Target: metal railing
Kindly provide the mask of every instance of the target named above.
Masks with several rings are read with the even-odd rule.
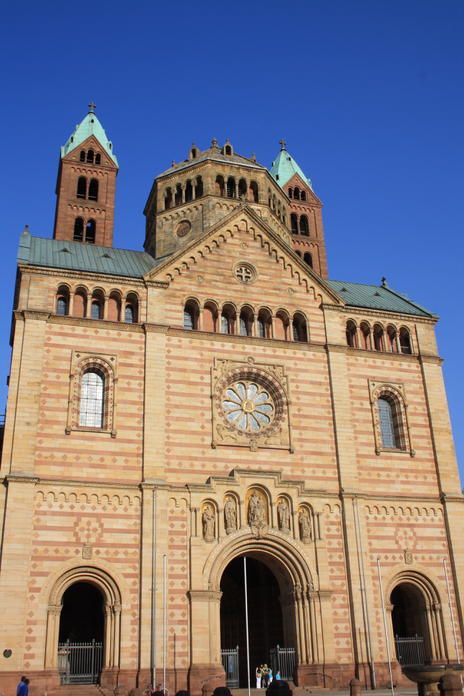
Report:
[[[425,662],[425,658],[424,637],[416,635],[412,637],[405,637],[395,636],[395,640],[397,659],[401,666],[408,666],[423,665]]]
[[[103,646],[102,642],[97,642],[93,640],[90,642],[66,642],[58,644],[58,668],[60,675],[61,684],[94,684],[98,682],[102,667]]]
[[[221,658],[226,676],[226,685],[230,688],[239,688],[239,645],[232,649],[221,649]]]
[[[272,667],[274,678],[278,671],[280,674],[280,678],[284,680],[293,680],[297,662],[296,657],[296,652],[295,648],[283,648],[278,645],[270,650],[270,655],[271,669]]]

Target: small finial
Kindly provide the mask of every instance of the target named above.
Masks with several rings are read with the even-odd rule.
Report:
[[[30,233],[29,229],[29,225],[27,224],[25,224],[22,234],[28,234]]]
[[[211,147],[213,148],[217,148],[218,146],[218,141],[217,139],[213,137],[211,141]]]
[[[382,287],[388,287],[387,282],[387,281],[386,277],[382,277],[381,279],[381,283]]]
[[[96,108],[96,104],[92,101],[88,104],[89,113],[94,113]]]
[[[281,150],[286,150],[286,141],[283,139],[282,138],[279,142],[280,146],[281,146]]]
[[[173,160],[172,159],[171,165],[172,167],[176,166],[176,162]]]
[[[254,153],[252,153],[250,158],[252,162],[256,162],[256,154]]]

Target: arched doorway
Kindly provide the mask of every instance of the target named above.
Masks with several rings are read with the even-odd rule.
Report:
[[[60,673],[61,683],[69,684],[86,683],[95,683],[99,680],[103,663],[104,645],[104,598],[99,588],[90,582],[76,582],[66,589],[63,595],[59,631],[58,654],[58,668]]]
[[[412,583],[404,582],[394,587],[390,597],[392,609],[392,623],[395,640],[397,658],[401,665],[418,665],[423,664],[431,659],[431,650],[427,616],[426,601],[424,595],[418,586]]]
[[[255,670],[258,665],[267,664],[275,671],[278,663],[283,677],[292,678],[295,667],[296,651],[295,618],[290,606],[292,594],[290,579],[277,564],[263,555],[253,554],[246,557],[247,593],[250,663],[250,674],[253,687],[255,678]],[[230,561],[222,574],[220,587],[222,594],[220,608],[220,620],[221,648],[227,679],[231,686],[247,686],[247,672],[244,556],[239,556]],[[236,670],[230,659],[238,646],[238,652]]]

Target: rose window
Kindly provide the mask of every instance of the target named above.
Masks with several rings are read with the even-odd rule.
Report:
[[[271,396],[267,390],[256,382],[243,380],[227,386],[222,402],[222,407],[227,421],[238,429],[243,432],[257,433],[265,428],[273,421],[275,414],[275,405]]]

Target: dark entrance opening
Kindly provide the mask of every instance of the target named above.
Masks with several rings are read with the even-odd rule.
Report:
[[[279,584],[270,569],[262,562],[247,556],[247,575],[250,663],[251,685],[255,685],[255,668],[264,663],[270,665],[270,651],[277,645],[285,646]],[[245,605],[244,584],[244,568],[243,557],[238,557],[231,561],[226,568],[221,579],[221,650],[239,647],[239,678],[240,686],[245,686],[247,681]]]
[[[402,583],[395,588],[391,594],[393,631],[395,638],[397,660],[403,665],[423,664],[429,655],[429,647],[427,623],[425,600],[421,591],[412,583]]]
[[[58,666],[62,683],[66,684],[79,683],[96,683],[99,678],[102,666],[104,631],[103,596],[97,587],[90,583],[84,582],[77,582],[68,588],[63,595],[58,648]]]

